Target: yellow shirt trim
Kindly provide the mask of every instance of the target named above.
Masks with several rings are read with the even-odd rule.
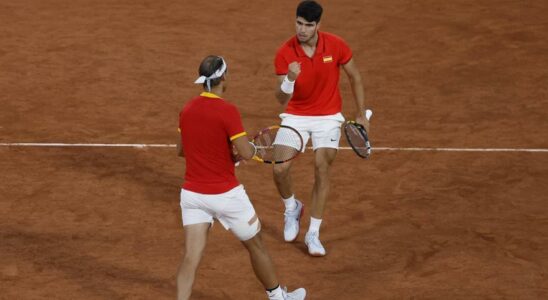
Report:
[[[210,98],[215,98],[219,99],[222,97],[220,97],[215,94],[208,92],[202,92],[200,95],[200,96]]]
[[[247,135],[247,133],[245,132],[243,132],[232,136],[231,138],[230,136],[230,141],[232,141],[240,137]]]

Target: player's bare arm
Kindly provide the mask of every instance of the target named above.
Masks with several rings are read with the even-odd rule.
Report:
[[[287,75],[278,75],[278,87],[276,90],[276,97],[281,105],[286,105],[291,98],[293,94],[294,86],[295,82],[301,71],[301,66],[299,62],[293,62],[288,65],[288,71]]]
[[[248,140],[247,136],[244,135],[233,140],[232,142],[235,147],[237,151],[237,155],[246,160],[251,159],[255,154],[256,150],[253,144],[251,144]]]
[[[355,119],[358,123],[363,125],[369,133],[369,122],[365,116],[365,98],[364,87],[361,76],[356,64],[352,58],[349,62],[342,66],[349,79],[351,87],[352,92],[356,103],[357,110]]]

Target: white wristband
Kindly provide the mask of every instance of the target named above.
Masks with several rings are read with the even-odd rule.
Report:
[[[290,81],[286,75],[284,78],[280,87],[281,91],[285,93],[286,94],[292,94],[294,91],[294,87],[295,81]]]

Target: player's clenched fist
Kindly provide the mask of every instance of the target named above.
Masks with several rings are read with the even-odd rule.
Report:
[[[295,81],[300,73],[301,71],[301,63],[299,62],[294,61],[288,65],[288,71],[287,76],[290,81]]]

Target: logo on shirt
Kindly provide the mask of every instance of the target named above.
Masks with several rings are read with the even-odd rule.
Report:
[[[333,60],[332,56],[324,56],[323,58],[323,62],[325,63],[329,63],[334,61]]]

